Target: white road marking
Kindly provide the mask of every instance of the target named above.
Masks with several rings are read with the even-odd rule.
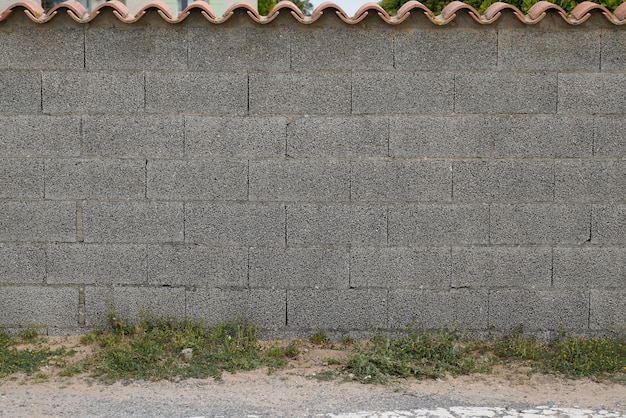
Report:
[[[498,417],[507,418],[541,418],[548,417],[571,418],[626,418],[622,413],[614,411],[582,409],[578,408],[565,408],[541,406],[526,410],[515,410],[497,407],[464,407],[457,406],[448,408],[422,409],[384,411],[365,411],[335,414],[321,414],[316,417],[335,418],[419,418],[425,417],[456,418],[494,418]]]

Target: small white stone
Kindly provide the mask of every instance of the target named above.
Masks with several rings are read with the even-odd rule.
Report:
[[[193,349],[191,348],[186,348],[181,351],[181,355],[186,359],[184,360],[191,360],[193,356]]]

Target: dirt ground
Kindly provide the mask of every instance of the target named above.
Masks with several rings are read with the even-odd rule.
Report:
[[[395,396],[412,397],[416,401],[428,399],[444,399],[462,404],[478,406],[541,405],[609,410],[626,414],[626,385],[585,379],[571,380],[552,375],[531,374],[522,368],[497,367],[493,373],[423,381],[407,380],[395,382],[385,386],[346,382],[341,376],[331,379],[329,370],[338,371],[338,367],[328,363],[328,359],[344,356],[347,352],[305,344],[300,354],[284,369],[268,374],[268,370],[224,374],[222,382],[192,379],[180,382],[144,382],[118,383],[108,386],[95,382],[84,374],[70,378],[58,376],[58,368],[53,365],[44,368],[38,376],[13,376],[0,380],[0,416],[71,416],[79,411],[95,416],[86,406],[79,403],[89,397],[92,406],[98,397],[137,399],[161,399],[184,400],[191,405],[195,395],[200,399],[201,393],[209,393],[227,403],[243,402],[251,408],[256,404],[260,409],[270,398],[278,409],[283,401],[285,410],[299,403],[304,409],[313,398],[317,404],[323,400],[328,403],[327,409],[343,404],[341,399],[373,399],[378,396],[391,398]],[[80,346],[77,337],[50,338],[52,348],[62,345],[79,351],[72,362],[89,354],[89,347]],[[61,401],[52,409],[55,399]],[[78,404],[72,410],[72,402]]]

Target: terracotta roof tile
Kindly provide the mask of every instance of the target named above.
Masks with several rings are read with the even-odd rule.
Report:
[[[100,13],[102,9],[112,9],[113,14],[121,20],[126,21],[129,16],[129,11],[127,7],[121,2],[117,0],[111,0],[97,6],[91,13],[89,17],[90,20],[96,17]]]
[[[27,1],[23,1],[14,3],[6,9],[0,13],[0,21],[4,20],[13,13],[14,10],[23,8],[25,13],[30,19],[34,21],[38,21],[44,15],[45,11],[40,4],[26,0]]]
[[[345,24],[356,24],[369,16],[376,15],[384,22],[391,25],[401,24],[413,13],[423,14],[435,25],[445,25],[451,22],[461,13],[466,13],[477,22],[481,24],[490,24],[498,20],[503,13],[510,13],[524,23],[530,25],[538,23],[549,13],[557,13],[566,22],[573,25],[578,25],[586,21],[594,13],[600,13],[610,22],[616,25],[626,24],[626,2],[621,4],[613,13],[601,5],[590,2],[582,2],[568,15],[561,7],[546,1],[541,1],[533,5],[526,15],[510,4],[497,2],[488,7],[482,16],[471,6],[460,1],[454,1],[445,6],[440,15],[436,15],[420,2],[412,0],[404,4],[395,16],[391,16],[377,3],[365,3],[353,16],[349,16],[341,7],[334,3],[326,2],[317,7],[310,16],[305,16],[299,8],[289,1],[282,1],[275,6],[267,16],[261,16],[253,7],[246,3],[241,3],[231,6],[221,17],[204,1],[194,1],[176,17],[172,11],[162,0],[154,0],[147,4],[136,15],[131,15],[124,4],[116,0],[108,1],[99,5],[90,13],[77,1],[71,0],[60,3],[47,12],[36,2],[25,0],[13,4],[0,13],[0,21],[6,20],[15,12],[23,11],[32,21],[39,23],[48,22],[61,12],[65,11],[73,20],[82,23],[88,23],[101,13],[112,12],[121,22],[132,23],[138,21],[150,10],[155,9],[164,20],[171,23],[180,23],[195,10],[199,11],[209,23],[218,24],[225,22],[238,11],[244,11],[254,21],[260,24],[272,22],[280,13],[287,13],[302,24],[310,24],[315,22],[325,13],[335,13]]]

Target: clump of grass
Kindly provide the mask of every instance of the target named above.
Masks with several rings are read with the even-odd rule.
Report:
[[[599,378],[614,375],[618,378],[626,372],[626,338],[615,336],[607,336],[599,338],[592,338],[568,335],[562,331],[556,340],[545,342],[539,342],[536,337],[524,334],[520,325],[511,335],[495,342],[493,346],[495,355],[505,361],[523,361],[537,371],[545,373],[557,373],[571,378],[582,377],[592,377]]]
[[[573,377],[587,376],[604,377],[610,374],[622,373],[626,372],[626,341],[612,336],[599,338],[587,338],[571,336],[563,336],[551,343],[550,354],[544,364],[543,368]]]
[[[504,362],[515,361],[530,362],[537,361],[545,355],[544,345],[539,342],[536,336],[524,334],[523,326],[521,323],[513,330],[511,334],[499,339],[493,340],[486,344],[486,349],[492,351],[495,356]]]
[[[528,365],[533,372],[564,375],[569,378],[589,377],[594,378],[608,378],[616,382],[626,383],[626,341],[624,337],[610,336],[599,338],[592,338],[568,335],[562,332],[554,341],[539,341],[535,335],[525,334],[521,324],[509,335],[501,338],[484,341],[467,339],[453,330],[442,330],[437,333],[418,333],[409,330],[405,336],[397,339],[391,339],[383,334],[376,335],[363,345],[357,345],[348,358],[344,368],[358,381],[365,383],[385,383],[394,377],[437,378],[448,374],[459,375],[489,371],[494,364]]]
[[[321,331],[317,331],[313,333],[309,339],[311,343],[320,346],[326,345],[330,340],[329,339],[325,333]]]
[[[36,332],[29,329],[22,331],[19,337],[12,337],[0,329],[0,378],[16,372],[25,372],[41,382],[49,377],[40,369],[47,364],[65,368],[60,373],[63,377],[86,372],[104,382],[196,378],[220,378],[224,371],[233,372],[266,367],[271,371],[283,366],[306,351],[307,343],[333,349],[334,345],[323,332],[316,332],[306,341],[297,339],[284,343],[262,343],[257,340],[257,328],[241,319],[207,328],[201,322],[144,316],[135,325],[110,312],[106,325],[81,338],[82,344],[93,346],[93,355],[72,364],[68,359],[75,352],[64,349],[50,350]],[[554,341],[541,341],[531,334],[526,334],[521,325],[506,337],[490,337],[486,340],[471,339],[454,329],[443,329],[438,332],[419,332],[410,326],[400,338],[392,338],[385,334],[375,334],[363,344],[344,337],[340,342],[339,348],[347,351],[345,356],[324,359],[324,366],[331,368],[317,373],[317,380],[332,380],[341,375],[363,383],[386,383],[395,378],[437,378],[447,375],[459,375],[490,371],[492,364],[507,364],[514,368],[520,365],[528,366],[532,372],[552,373],[571,378],[586,377],[612,380],[626,385],[626,337],[615,335],[598,338],[579,337],[562,333]]]
[[[22,332],[19,339],[12,337],[2,329],[0,327],[0,378],[5,377],[11,374],[20,372],[29,375],[36,373],[43,367],[47,365],[51,360],[72,356],[75,352],[62,348],[52,350],[48,347],[41,345],[23,347],[18,349],[17,345],[27,343],[34,343],[38,335],[36,331],[32,330],[27,330]]]
[[[120,380],[152,380],[188,378],[220,378],[223,371],[231,372],[254,369],[266,366],[271,369],[283,366],[297,348],[276,346],[264,348],[258,343],[256,327],[247,323],[243,319],[222,323],[212,328],[204,327],[200,322],[145,316],[135,325],[130,324],[111,312],[107,319],[107,326],[83,338],[83,342],[95,344],[96,350],[95,355],[74,366],[70,372],[88,371],[96,378],[108,383]]]
[[[394,377],[437,378],[447,374],[458,375],[489,370],[489,363],[475,355],[472,345],[467,342],[463,343],[454,331],[442,330],[437,333],[420,333],[409,330],[404,337],[393,339],[384,334],[375,335],[363,345],[355,346],[353,353],[348,356],[346,368],[355,380],[364,383],[384,383]]]

